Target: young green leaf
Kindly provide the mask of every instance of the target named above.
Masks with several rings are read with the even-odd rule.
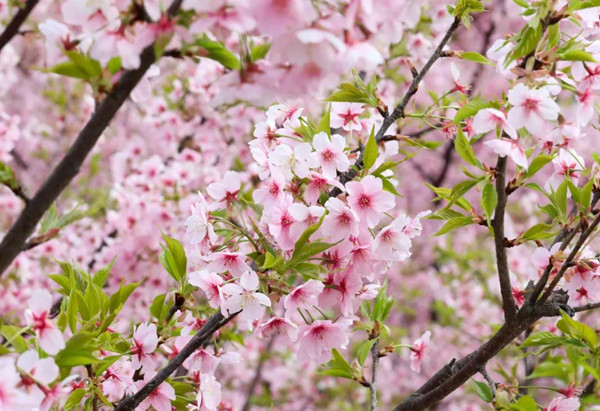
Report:
[[[363,156],[363,161],[364,169],[368,170],[375,164],[378,154],[378,148],[377,143],[375,137],[374,127],[373,125],[371,132],[364,149]]]

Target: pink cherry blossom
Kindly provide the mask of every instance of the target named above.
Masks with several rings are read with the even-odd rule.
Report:
[[[346,190],[348,193],[348,202],[351,208],[357,215],[361,224],[364,224],[371,228],[376,226],[380,219],[381,214],[393,208],[395,204],[394,195],[383,190],[383,184],[381,179],[370,175],[364,178],[359,182],[354,181],[346,183]]]
[[[331,141],[325,132],[320,132],[313,137],[313,145],[316,151],[311,154],[312,160],[322,169],[322,173],[326,178],[331,179],[336,178],[336,171],[345,172],[348,170],[350,163],[344,151],[346,144],[345,138],[337,134],[331,135]]]
[[[303,362],[310,361],[314,361],[318,363],[323,363],[327,361],[333,348],[340,349],[346,349],[349,340],[346,333],[348,324],[344,322],[339,322],[334,323],[330,320],[317,320],[310,324],[299,327],[298,336],[299,349],[297,353],[298,361]]]
[[[190,356],[184,361],[183,366],[189,370],[198,371],[202,374],[213,374],[215,371],[220,361],[218,357],[216,357],[203,348],[199,348]],[[194,337],[191,335],[187,335],[183,336],[180,336],[175,339],[173,356],[177,355],[189,342]]]
[[[309,181],[305,188],[304,198],[308,204],[316,204],[321,194],[329,189],[329,186],[333,186],[339,188],[343,193],[345,190],[344,186],[342,185],[335,179],[325,178],[327,177],[313,171],[309,177]]]
[[[272,209],[280,204],[285,197],[285,191],[284,193],[285,183],[281,177],[274,176],[272,179],[264,182],[261,188],[256,189],[253,193],[253,198],[255,202],[264,206],[267,211]]]
[[[336,240],[358,235],[359,231],[358,219],[354,211],[344,205],[342,201],[336,198],[329,198],[325,204],[325,208],[329,211],[325,217],[321,226],[321,230],[323,235]]]
[[[362,104],[358,103],[333,103],[331,109],[330,115],[332,128],[341,128],[347,131],[353,130],[354,131],[362,131],[362,126],[359,120],[359,116],[363,113],[364,109]]]
[[[146,398],[139,404],[139,409],[143,411],[152,407],[157,411],[171,411],[172,409],[171,401],[176,399],[175,391],[169,383],[163,382]],[[136,382],[137,389],[140,389],[150,381],[153,376],[151,373],[146,373],[143,380]]]
[[[226,171],[223,177],[223,183],[213,183],[207,186],[207,192],[214,200],[218,202],[217,206],[221,208],[227,207],[237,200],[237,196],[241,186],[241,177],[239,173],[232,171]]]
[[[107,368],[103,376],[104,380],[102,383],[102,391],[110,401],[119,401],[126,394],[135,392],[133,377],[135,370],[132,365],[132,363],[124,358],[121,358]]]
[[[285,297],[284,306],[286,310],[285,317],[288,318],[294,313],[296,309],[301,308],[305,309],[310,308],[314,305],[318,305],[318,297],[325,287],[322,282],[314,280],[310,280],[305,283],[295,288]]]
[[[158,338],[156,326],[155,324],[142,323],[134,330],[133,337],[133,346],[130,351],[131,355],[131,360],[133,368],[136,369],[143,367],[146,372],[148,369],[152,369],[154,362],[152,355],[156,349],[158,344]]]
[[[37,289],[32,294],[24,314],[28,325],[32,327],[39,339],[40,347],[50,355],[54,355],[64,348],[65,344],[62,333],[48,318],[53,302],[51,294],[47,290],[41,289]]]
[[[507,118],[510,125],[516,129],[524,127],[535,136],[541,136],[544,132],[546,120],[556,120],[560,110],[558,106],[550,97],[545,89],[531,89],[520,83],[508,92],[508,100],[513,106],[510,110]]]
[[[475,116],[473,122],[473,129],[476,134],[484,134],[496,129],[500,129],[506,132],[511,138],[516,140],[518,137],[516,130],[508,123],[506,116],[502,111],[491,108],[487,108],[479,111]]]
[[[421,363],[425,355],[426,350],[430,343],[431,331],[426,331],[421,338],[417,339],[413,344],[410,355],[411,359],[411,369],[416,372],[420,374],[420,369]]]
[[[192,244],[199,244],[205,248],[211,243],[215,241],[217,238],[212,225],[209,220],[210,216],[210,208],[204,197],[200,192],[198,194],[201,200],[190,206],[191,214],[185,221],[186,229],[186,234],[190,236],[190,240]]]
[[[298,329],[297,325],[293,323],[289,320],[285,318],[274,316],[267,321],[262,323],[257,327],[256,332],[264,338],[268,338],[285,333],[287,334],[290,340],[295,341],[297,337],[297,333]]]
[[[387,261],[402,261],[411,256],[410,248],[412,244],[410,238],[404,231],[410,220],[407,216],[402,216],[396,219],[389,225],[381,230],[377,235],[373,243],[373,253],[378,258]]]
[[[568,398],[560,396],[562,397],[557,397],[553,399],[550,403],[548,407],[543,409],[545,411],[575,411],[579,410],[581,405],[579,397],[572,397]]]
[[[243,273],[251,270],[245,261],[246,259],[245,255],[239,252],[233,252],[225,251],[223,252],[218,252],[210,254],[204,258],[208,263],[207,270],[217,273],[229,272],[232,276],[239,276]]]
[[[585,165],[584,159],[573,150],[568,150],[560,149],[557,156],[552,161],[554,172],[547,184],[552,189],[556,190],[564,180],[565,178],[569,178],[576,185],[578,184],[581,173]]]
[[[489,147],[497,154],[502,157],[508,156],[519,166],[524,169],[528,168],[529,163],[524,149],[518,140],[514,140],[506,138],[501,138],[484,142],[485,145]]]
[[[198,270],[190,273],[188,281],[191,284],[200,288],[206,294],[210,307],[217,308],[221,305],[220,294],[220,288],[224,281],[222,277],[215,273],[210,272],[206,270]]]
[[[271,302],[268,297],[264,294],[257,292],[259,285],[259,280],[257,274],[253,271],[247,271],[241,275],[239,284],[233,283],[228,283],[221,288],[222,301],[221,306],[222,312],[231,315],[240,312],[239,319],[247,324],[248,328],[252,329],[252,322],[258,319],[263,315],[265,307],[271,307]]]
[[[294,146],[293,148],[286,144],[281,144],[274,149],[269,156],[270,162],[275,166],[281,169],[288,180],[292,178],[294,174],[301,178],[307,178],[310,174],[310,167],[313,165],[314,161],[311,156],[312,149],[309,143],[301,143]]]
[[[198,392],[197,399],[198,405],[205,409],[212,411],[217,409],[221,401],[221,385],[212,374],[201,374],[200,379],[200,388]]]
[[[45,45],[47,61],[51,64],[56,63],[63,54],[63,49],[68,49],[73,47],[71,36],[71,33],[68,27],[52,19],[49,19],[39,24],[39,29],[46,39]]]
[[[298,203],[294,203],[288,208],[290,215],[297,221],[292,224],[290,231],[291,237],[297,239],[308,227],[317,223],[326,210],[322,207],[318,206],[308,206]]]

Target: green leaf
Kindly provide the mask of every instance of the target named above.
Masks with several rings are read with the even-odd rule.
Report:
[[[493,394],[491,389],[488,384],[484,382],[474,381],[474,384],[475,390],[478,396],[484,401],[490,404],[493,400]]]
[[[160,294],[154,298],[149,310],[153,317],[154,317],[160,322],[164,321],[168,313],[169,309],[165,302],[166,294]]]
[[[321,225],[324,219],[325,214],[323,214],[318,222],[306,228],[305,230],[298,239],[294,247],[293,257],[300,254],[302,250],[308,242],[311,235],[316,232]]]
[[[565,338],[557,335],[553,333],[544,331],[532,334],[519,346],[522,348],[537,346],[543,346],[556,347],[560,346],[565,342]]]
[[[553,225],[540,223],[533,226],[526,231],[520,238],[524,241],[534,240],[539,240],[551,237],[555,235],[555,233],[548,231],[553,229]]]
[[[255,62],[259,60],[264,59],[268,53],[271,47],[271,43],[262,43],[264,44],[257,45],[252,48],[250,57],[253,62]]]
[[[23,330],[15,326],[7,325],[2,325],[0,328],[0,334],[4,337],[17,352],[21,353],[27,350],[28,346],[27,342],[22,335]]]
[[[89,79],[89,75],[84,69],[80,67],[76,64],[71,61],[67,62],[63,62],[56,65],[51,68],[47,69],[42,69],[42,71],[48,72],[64,76],[69,77],[87,80]]]
[[[330,116],[331,109],[331,105],[330,104],[327,110],[326,110],[318,124],[314,132],[314,134],[318,134],[320,132],[324,132],[330,137],[331,137]]]
[[[384,190],[391,193],[395,195],[395,196],[402,197],[402,196],[397,190],[394,185],[390,182],[388,178],[380,174],[377,174],[373,173],[374,176],[380,178],[382,182],[382,186],[383,190]]]
[[[374,127],[373,125],[371,132],[364,149],[363,156],[363,164],[365,170],[369,170],[375,163],[377,159],[378,153],[378,146],[375,137]]]
[[[40,223],[41,227],[41,232],[42,234],[46,232],[52,228],[56,227],[58,222],[58,210],[54,202],[45,214]]]
[[[448,220],[442,227],[434,236],[440,236],[458,228],[469,225],[473,223],[473,218],[469,216],[462,217],[458,217]]]
[[[510,405],[511,410],[520,411],[537,411],[538,409],[537,403],[533,397],[526,395],[520,397],[516,403]]]
[[[159,257],[161,263],[168,273],[178,282],[183,281],[186,277],[187,263],[187,259],[184,248],[179,241],[164,234],[163,235],[163,239],[165,240],[166,246],[161,244],[162,252]]]
[[[487,58],[480,54],[475,52],[464,52],[462,53],[461,54],[461,58],[465,60],[471,61],[484,64],[491,64],[489,60]]]
[[[368,103],[368,98],[364,94],[360,93],[353,92],[346,90],[342,90],[335,92],[323,101],[330,102],[347,102],[364,103]]]
[[[15,176],[15,174],[11,167],[4,163],[0,161],[0,185],[4,185],[12,189],[16,189],[20,186]]]
[[[56,365],[62,368],[79,366],[84,365],[89,365],[97,363],[100,361],[97,356],[87,350],[74,348],[70,348],[69,350],[64,349],[58,353],[55,357],[55,361]]]
[[[119,56],[111,58],[108,62],[106,66],[111,75],[114,75],[121,70],[122,66],[122,64],[120,56]]]
[[[560,54],[559,55],[560,59],[566,61],[578,61],[593,62],[597,62],[594,58],[590,53],[583,50],[569,50],[565,52]]]
[[[364,342],[359,345],[357,352],[357,358],[360,365],[363,366],[374,344],[376,343],[377,339],[372,339]]]
[[[592,328],[585,324],[580,322],[573,319],[567,314],[561,310],[561,320],[558,321],[557,326],[560,330],[567,334],[572,335],[579,338],[583,338],[590,346],[590,347],[595,349],[598,343],[596,332]],[[568,329],[563,326],[568,325]],[[561,325],[561,321],[565,323]],[[569,332],[570,329],[574,332]]]
[[[330,364],[334,367],[346,370],[350,375],[353,375],[354,370],[337,349],[334,348],[332,351],[332,357],[329,363]]]
[[[86,73],[88,79],[102,77],[102,69],[99,62],[74,50],[66,51],[67,58]]]
[[[206,52],[203,56],[221,63],[223,66],[233,70],[237,70],[241,68],[241,64],[237,56],[226,48],[224,45],[218,42],[210,40],[208,37],[204,36],[204,37],[195,41],[196,45],[206,50]]]
[[[567,197],[568,183],[566,179],[558,188],[555,194],[555,199],[559,210],[563,216],[567,216]]]
[[[530,164],[527,170],[527,178],[531,177],[535,174],[546,165],[555,157],[553,156],[544,154],[540,154],[540,155],[533,159]]]
[[[465,119],[469,117],[473,116],[482,109],[490,107],[490,103],[482,100],[474,98],[470,100],[456,112],[453,122],[454,125]]]
[[[460,127],[458,127],[455,143],[455,148],[460,157],[465,161],[470,164],[474,166],[479,167],[479,163],[475,156],[475,155],[469,141],[466,137],[462,131]]]
[[[70,411],[78,407],[86,393],[85,389],[79,388],[78,388],[71,393],[64,405],[66,411]]]
[[[99,287],[103,287],[113,266],[116,259],[116,257],[114,257],[108,265],[102,268],[95,273],[92,278],[92,282]]]
[[[510,62],[525,56],[534,51],[536,47],[539,43],[541,38],[542,33],[542,29],[540,25],[534,27],[528,26],[522,31],[519,37],[517,44],[506,60],[505,65],[508,65]]]
[[[488,224],[491,224],[491,219],[497,204],[498,200],[498,196],[494,186],[488,182],[484,187],[482,191],[482,195],[481,200],[482,207],[488,222]]]

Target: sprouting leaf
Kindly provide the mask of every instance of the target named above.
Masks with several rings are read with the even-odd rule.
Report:
[[[469,216],[465,216],[463,217],[459,217],[453,218],[447,221],[442,227],[434,236],[440,236],[458,228],[469,225],[473,223],[473,218]]]
[[[230,51],[221,43],[211,40],[206,36],[196,40],[195,44],[205,50],[205,54],[201,53],[202,56],[216,61],[220,63],[225,67],[233,70],[237,70],[241,68],[241,64],[238,58],[234,53]]]
[[[363,161],[364,169],[368,170],[375,164],[378,154],[378,148],[377,143],[375,138],[374,125],[371,132],[364,149],[363,157]]]
[[[491,219],[497,204],[498,200],[498,196],[495,188],[492,184],[488,182],[484,187],[482,191],[482,195],[481,199],[482,207],[488,222],[488,226],[491,222]]]
[[[461,58],[465,60],[471,61],[484,64],[491,64],[491,62],[485,57],[479,53],[473,52],[464,52],[462,53],[461,54]]]
[[[460,126],[457,131],[457,134],[455,142],[455,148],[460,157],[469,164],[479,167],[479,163],[474,153],[469,141],[466,137],[462,131]]]
[[[457,111],[454,118],[453,123],[456,124],[463,120],[467,118],[475,115],[479,111],[485,108],[490,107],[490,103],[482,100],[474,98],[470,100]]]
[[[167,246],[161,244],[162,251],[159,257],[161,263],[168,273],[178,282],[182,281],[186,277],[187,259],[184,248],[179,241],[170,237],[163,233],[163,238]]]
[[[493,394],[491,389],[488,384],[484,382],[474,381],[475,390],[478,396],[484,401],[490,404],[493,400]]]

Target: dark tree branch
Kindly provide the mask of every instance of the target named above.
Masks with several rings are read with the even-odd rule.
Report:
[[[195,334],[185,347],[161,369],[158,372],[153,378],[136,393],[123,399],[114,409],[116,411],[133,411],[145,399],[161,384],[182,365],[185,360],[189,357],[208,340],[215,332],[226,324],[237,315],[237,313],[227,318],[222,315],[220,311],[218,311],[211,316],[197,334]]]
[[[507,156],[502,157],[499,155],[496,167],[496,190],[498,199],[492,224],[494,235],[495,248],[499,282],[501,291],[503,309],[506,323],[511,323],[516,318],[517,308],[513,297],[506,251],[504,233],[504,222],[507,199],[506,188],[506,174]]]
[[[385,134],[390,127],[398,120],[405,117],[405,110],[412,97],[416,94],[420,83],[424,77],[436,61],[441,57],[443,49],[459,26],[460,26],[460,20],[455,18],[451,25],[434,52],[419,72],[413,79],[403,98],[390,115],[386,117],[376,134],[376,140],[379,144],[385,138]],[[358,158],[351,169],[340,176],[339,180],[342,185],[354,179],[363,167],[363,160],[364,150],[361,150]],[[331,197],[336,197],[341,194],[340,188],[333,188],[328,195]]]
[[[40,0],[27,0],[22,8],[19,9],[19,10],[10,22],[0,36],[0,51],[11,41],[13,37],[19,33],[20,27],[26,19],[38,2]]]
[[[139,69],[127,71],[123,74],[114,88],[99,105],[70,148],[65,156],[55,168],[32,199],[25,207],[0,244],[0,277],[21,251],[27,239],[33,232],[38,223],[51,205],[79,172],[81,166],[101,135],[124,102],[152,64],[157,60],[154,51],[154,43],[143,50]],[[169,7],[168,15],[173,18],[180,6],[183,0],[177,0]]]

